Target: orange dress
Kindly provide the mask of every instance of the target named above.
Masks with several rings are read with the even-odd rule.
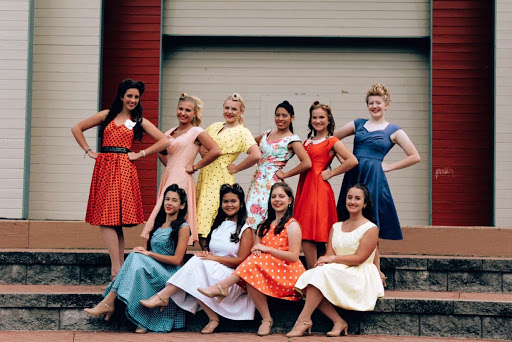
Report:
[[[324,180],[321,175],[322,171],[326,170],[334,157],[329,154],[335,143],[340,140],[334,136],[317,142],[309,139],[305,141],[304,146],[312,162],[312,168],[300,175],[299,182],[297,189],[294,211],[294,216],[301,225],[302,233],[302,239],[320,242],[327,242],[332,225],[338,221],[334,193],[329,182]]]
[[[268,253],[261,253],[260,257],[252,254],[237,267],[234,273],[242,278],[245,282],[249,284],[265,295],[282,299],[293,301],[298,301],[301,297],[294,289],[294,286],[297,280],[306,270],[300,260],[292,263],[278,258]],[[284,251],[288,251],[288,235],[287,228],[294,219],[290,218],[279,235],[274,235],[275,226],[271,226],[269,230],[260,242],[261,244]]]
[[[92,178],[86,216],[85,221],[93,225],[112,226],[131,226],[143,223],[143,215],[140,189],[136,167],[129,159],[126,153],[100,153],[97,157]],[[133,140],[134,132],[123,124],[119,126],[112,120],[106,127],[104,131],[102,146],[122,147],[131,149]]]

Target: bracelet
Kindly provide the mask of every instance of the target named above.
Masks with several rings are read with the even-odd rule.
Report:
[[[93,149],[89,148],[85,151],[84,157],[83,155],[83,159],[85,159],[85,157],[88,153],[88,152],[92,150]]]
[[[146,156],[145,151],[145,150],[140,151],[142,152],[142,156],[145,157]]]

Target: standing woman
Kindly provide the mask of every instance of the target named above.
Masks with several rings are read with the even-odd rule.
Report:
[[[266,131],[255,139],[259,146],[262,156],[255,171],[248,191],[247,200],[248,213],[247,222],[251,227],[256,228],[266,217],[268,199],[271,186],[279,181],[305,171],[311,168],[311,161],[298,136],[293,134],[294,107],[287,101],[284,101],[276,107],[274,116],[275,120],[276,129]],[[286,164],[296,153],[301,162],[294,168],[284,173],[282,169]]]
[[[167,149],[158,154],[160,160],[166,168],[161,180],[156,204],[141,234],[146,240],[149,236],[149,232],[153,227],[155,218],[159,211],[163,196],[163,190],[174,183],[184,189],[187,193],[188,207],[187,222],[191,228],[192,234],[190,238],[189,245],[198,240],[196,212],[196,188],[194,178],[191,174],[214,161],[221,153],[220,149],[210,136],[203,129],[199,127],[201,120],[202,102],[199,98],[182,93],[180,96],[176,111],[176,116],[179,122],[178,127],[173,127],[164,134],[169,140],[170,144]],[[209,152],[198,163],[193,164],[201,146],[204,146]]]
[[[245,108],[245,104],[242,98],[239,94],[235,93],[226,98],[223,104],[223,115],[226,122],[218,122],[209,126],[206,131],[220,147],[222,154],[212,163],[201,169],[198,179],[197,193],[198,232],[201,249],[205,250],[206,238],[210,231],[219,203],[219,191],[222,184],[235,184],[235,179],[233,175],[252,166],[261,158],[261,154],[255,141],[251,133],[243,124],[243,115]],[[247,157],[237,165],[232,164],[242,152],[248,153]],[[201,156],[205,157],[205,153],[211,153],[203,145],[200,150]]]
[[[365,184],[371,193],[374,206],[374,215],[379,231],[379,239],[403,240],[403,238],[397,213],[385,173],[391,171],[408,167],[421,161],[419,153],[405,132],[398,126],[386,121],[385,114],[391,100],[391,96],[387,87],[381,84],[373,84],[367,93],[366,98],[370,119],[357,119],[348,123],[334,133],[339,140],[355,133],[353,151],[359,162],[358,166],[345,174],[339,197],[337,210],[340,220],[348,219],[348,212],[344,202],[348,188],[357,183]],[[383,162],[384,157],[396,143],[405,151],[406,157],[396,162],[389,164]],[[386,278],[380,270],[380,255],[377,248],[375,263],[380,273],[384,285]]]
[[[111,259],[111,274],[113,279],[119,271],[124,261],[124,237],[122,227],[129,227],[143,223],[143,215],[139,182],[136,168],[132,161],[158,152],[166,148],[169,143],[163,134],[149,121],[142,116],[142,108],[140,99],[145,89],[144,83],[126,79],[120,83],[117,94],[110,109],[99,112],[75,125],[71,130],[77,142],[89,157],[96,160],[91,184],[86,217],[86,222],[100,226],[103,237]],[[85,139],[83,132],[95,126],[100,126],[99,135],[102,147],[99,153],[92,151]],[[147,133],[157,142],[148,148],[135,153],[130,151],[134,140],[142,140],[143,132]]]
[[[308,125],[309,129],[308,138],[303,144],[312,162],[311,170],[301,173],[297,190],[297,199],[294,216],[302,226],[302,247],[306,260],[308,269],[313,268],[319,256],[325,254],[325,248],[332,225],[338,221],[334,193],[328,180],[351,169],[357,164],[357,160],[354,156],[339,139],[333,136],[335,124],[330,106],[322,104],[318,101],[314,101],[309,110],[310,116]],[[345,160],[336,168],[330,171],[330,164],[337,153]]]

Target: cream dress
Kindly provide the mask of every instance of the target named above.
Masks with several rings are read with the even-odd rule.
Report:
[[[337,263],[332,263],[317,267],[307,271],[299,278],[294,288],[300,292],[309,285],[311,285],[319,289],[325,298],[334,305],[348,310],[363,311],[370,311],[374,309],[377,299],[384,296],[384,290],[379,273],[376,267],[373,263],[375,252],[374,250],[365,262],[357,266],[349,266]],[[373,222],[367,222],[351,232],[342,232],[342,222],[333,224],[332,246],[336,255],[345,255],[354,254],[358,248],[361,239],[366,231],[375,226]]]

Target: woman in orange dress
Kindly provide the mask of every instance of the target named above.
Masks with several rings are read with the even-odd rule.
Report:
[[[325,245],[328,241],[329,232],[333,224],[338,222],[334,193],[328,180],[351,169],[357,165],[357,159],[338,138],[333,136],[335,124],[330,106],[322,104],[318,101],[314,101],[309,110],[310,116],[308,125],[309,129],[308,138],[303,144],[312,162],[312,168],[300,175],[297,191],[297,198],[294,217],[298,220],[302,228],[302,247],[305,257],[308,270],[313,268],[319,256],[325,254]],[[336,153],[340,155],[344,161],[336,168],[331,170],[330,165]]]
[[[292,216],[294,199],[292,189],[285,183],[278,182],[272,186],[268,205],[268,217],[259,225],[251,255],[237,267],[234,273],[225,279],[207,288],[198,288],[199,292],[211,298],[216,297],[219,303],[228,295],[230,287],[243,279],[247,285],[247,290],[262,318],[262,321],[257,333],[260,336],[269,335],[273,324],[273,320],[270,314],[267,301],[267,296],[293,301],[297,301],[301,298],[293,288],[299,276],[306,271],[299,258],[301,238],[301,228],[297,222]]]
[[[132,161],[158,152],[166,148],[169,143],[163,134],[149,121],[142,117],[142,110],[140,99],[145,89],[144,83],[126,79],[120,83],[117,94],[110,109],[99,112],[75,125],[71,130],[77,142],[89,157],[96,160],[91,184],[86,217],[86,222],[100,226],[103,237],[111,259],[111,274],[113,279],[119,271],[124,261],[124,237],[122,227],[129,227],[143,223],[143,215],[140,190],[136,167]],[[92,151],[84,136],[83,131],[100,125],[99,134],[102,148],[99,153]],[[142,140],[143,131],[158,141],[146,149],[136,152],[131,151],[133,140]]]

